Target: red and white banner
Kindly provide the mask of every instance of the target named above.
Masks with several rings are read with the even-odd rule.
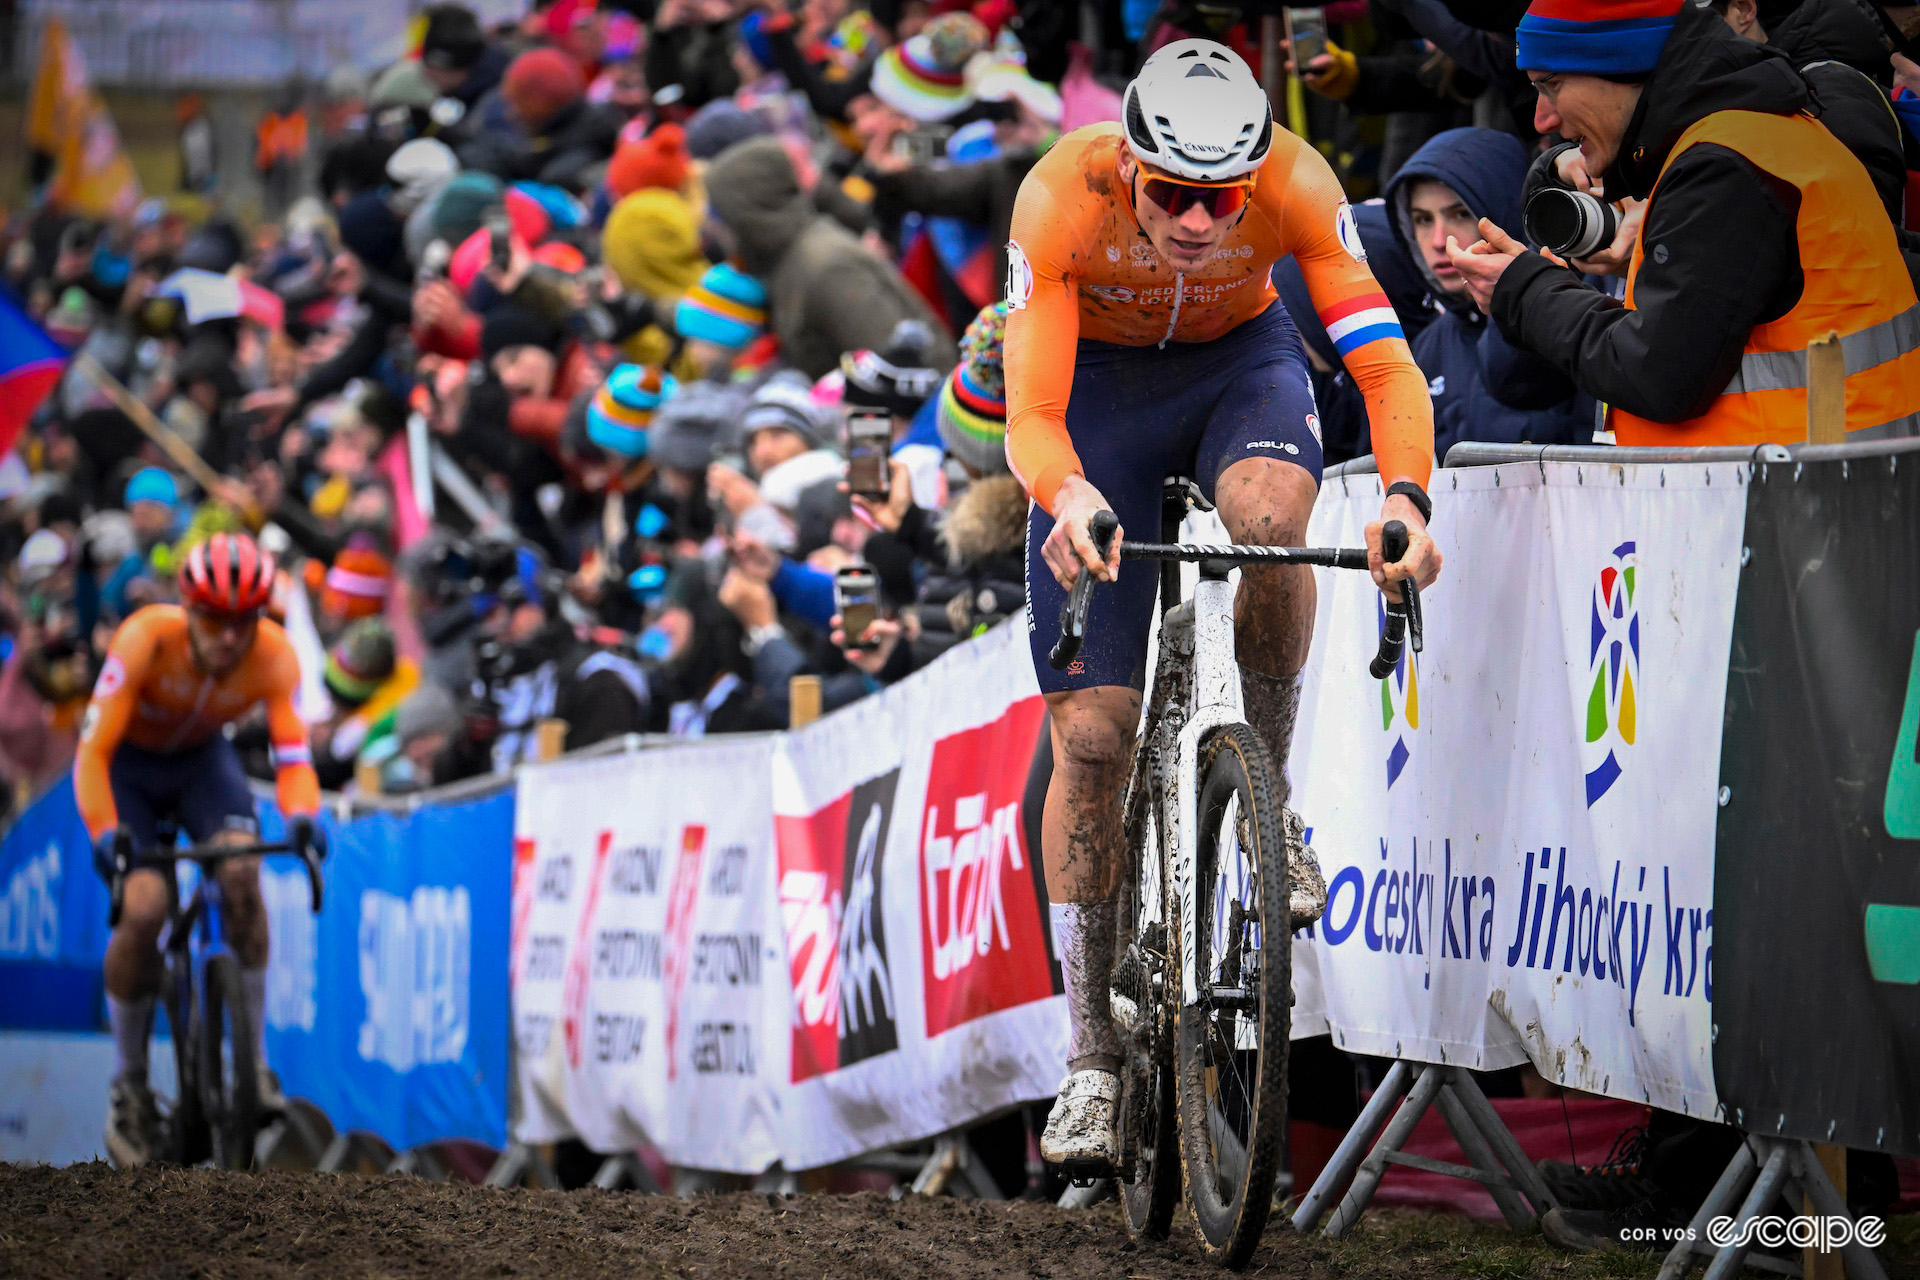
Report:
[[[965,1124],[1019,1102],[1051,1096],[1064,1074],[1066,1015],[1049,941],[1038,851],[1029,847],[1021,806],[1043,713],[1019,629],[1009,627],[960,648],[917,677],[796,733],[701,742],[524,770],[519,784],[512,973],[522,1104],[517,1136],[532,1143],[576,1135],[596,1150],[615,1151],[649,1140],[674,1164],[742,1172],[821,1165]]]

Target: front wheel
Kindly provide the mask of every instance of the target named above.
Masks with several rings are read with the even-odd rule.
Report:
[[[1290,1023],[1291,933],[1280,776],[1259,736],[1245,723],[1214,730],[1201,745],[1193,884],[1197,914],[1195,968],[1199,982],[1198,1001],[1180,1008],[1178,1023],[1178,1082],[1182,1153],[1192,1211],[1207,1248],[1230,1268],[1244,1265],[1260,1240],[1271,1206],[1286,1124],[1286,1068]]]
[[[216,955],[207,963],[198,1068],[204,1109],[212,1132],[214,1164],[218,1167],[243,1170],[251,1167],[258,1128],[258,1070],[254,1033],[236,958],[230,955]]]
[[[175,1096],[168,1120],[169,1149],[167,1157],[171,1162],[190,1167],[207,1158],[210,1152],[210,1138],[202,1105],[198,1058],[198,1031],[193,1022],[193,994],[190,958],[178,950],[167,951],[162,988],[176,1070]]]

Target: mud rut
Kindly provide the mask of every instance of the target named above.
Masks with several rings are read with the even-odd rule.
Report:
[[[911,1198],[897,1203],[878,1195],[784,1197],[743,1193],[686,1200],[621,1192],[496,1190],[403,1177],[336,1176],[276,1171],[247,1175],[201,1170],[149,1169],[120,1173],[103,1164],[55,1168],[0,1165],[0,1275],[13,1280],[77,1277],[380,1277],[734,1277],[952,1277],[1021,1276],[1082,1278],[1218,1276],[1181,1217],[1170,1242],[1137,1245],[1128,1239],[1112,1202],[1091,1211],[1065,1211],[1044,1203]],[[1488,1275],[1481,1268],[1458,1269],[1450,1258],[1392,1245],[1371,1222],[1354,1241],[1329,1246],[1274,1225],[1246,1275],[1381,1280]],[[1561,1275],[1568,1259],[1543,1248],[1521,1274]]]

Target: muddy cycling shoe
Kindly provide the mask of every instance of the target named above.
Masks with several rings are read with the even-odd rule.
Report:
[[[1536,1168],[1561,1207],[1572,1210],[1622,1211],[1653,1195],[1658,1188],[1641,1170],[1647,1146],[1646,1126],[1636,1126],[1621,1133],[1604,1159],[1596,1165],[1580,1165],[1548,1159],[1537,1162]]]
[[[276,1073],[262,1064],[256,1070],[257,1109],[262,1116],[284,1112],[286,1105],[286,1099]]]
[[[1120,1157],[1117,1126],[1119,1087],[1118,1076],[1113,1072],[1089,1069],[1072,1073],[1063,1084],[1039,1142],[1044,1162],[1057,1167],[1070,1180],[1083,1181],[1113,1176]]]
[[[113,1082],[110,1095],[110,1107],[104,1142],[109,1157],[117,1168],[128,1169],[147,1164],[155,1158],[160,1146],[160,1119],[153,1095],[146,1081],[122,1076]]]
[[[1314,923],[1324,914],[1327,901],[1327,888],[1315,854],[1305,841],[1305,824],[1300,815],[1290,809],[1282,808],[1282,817],[1288,863],[1290,928],[1298,930]]]

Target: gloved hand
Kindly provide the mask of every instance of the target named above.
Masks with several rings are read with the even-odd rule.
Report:
[[[1354,54],[1328,40],[1325,53],[1317,56],[1304,68],[1299,68],[1297,72],[1309,89],[1321,96],[1336,101],[1344,101],[1354,93],[1359,83],[1359,68]]]
[[[93,854],[96,870],[103,880],[111,884],[116,870],[115,862],[117,849],[125,847],[131,860],[136,852],[130,829],[123,824],[103,833],[94,840]]]
[[[289,817],[286,822],[287,840],[295,852],[303,855],[310,849],[316,858],[323,861],[327,854],[327,844],[325,832],[314,821],[310,815],[295,814]]]

